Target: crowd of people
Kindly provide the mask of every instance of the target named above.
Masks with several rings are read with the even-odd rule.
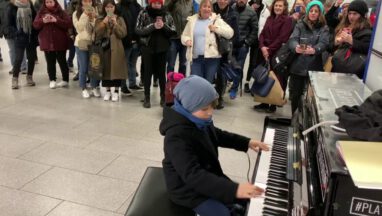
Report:
[[[296,0],[290,10],[287,0],[274,0],[271,5],[267,5],[261,0],[215,0],[202,0],[197,12],[191,0],[149,0],[144,8],[135,0],[106,1],[88,0],[71,0],[63,9],[56,0],[37,0],[33,3],[29,0],[2,0],[0,4],[1,16],[0,36],[4,36],[7,42],[11,61],[12,89],[19,89],[19,73],[27,73],[26,82],[27,86],[37,85],[33,79],[34,65],[37,60],[37,48],[44,52],[49,80],[49,89],[68,87],[69,81],[69,72],[73,70],[73,58],[77,55],[78,74],[74,79],[78,79],[83,98],[101,97],[99,86],[106,87],[105,101],[119,101],[119,90],[125,95],[131,95],[133,91],[144,91],[143,107],[150,108],[151,82],[160,89],[160,105],[165,106],[165,93],[166,73],[176,71],[185,75],[188,61],[190,63],[191,74],[200,76],[214,84],[219,96],[217,109],[225,108],[223,97],[230,80],[229,98],[235,100],[243,82],[245,93],[250,93],[251,74],[256,66],[264,65],[273,69],[270,63],[282,46],[286,44],[295,56],[293,60],[288,66],[288,73],[275,73],[282,87],[285,92],[289,82],[289,97],[292,103],[292,112],[296,110],[300,98],[305,91],[309,70],[322,71],[327,59],[332,59],[333,71],[356,74],[362,79],[364,67],[358,67],[353,70],[345,60],[356,55],[367,55],[371,38],[372,25],[367,15],[369,8],[363,0],[342,0],[322,2],[317,0]],[[102,79],[98,80],[88,75],[89,65],[89,46],[95,41],[102,41],[104,50]],[[221,53],[218,46],[220,36],[231,42],[231,52]],[[232,64],[236,75],[228,79],[221,70],[222,65]],[[253,109],[272,113],[276,111],[276,105],[258,104]],[[137,83],[137,59],[141,55],[140,83]],[[61,81],[57,83],[56,70],[57,61],[62,75]],[[244,65],[249,55],[249,66],[244,80]],[[362,59],[355,59],[358,65],[363,65]],[[175,68],[176,58],[180,67]],[[69,49],[69,58],[65,55]]]

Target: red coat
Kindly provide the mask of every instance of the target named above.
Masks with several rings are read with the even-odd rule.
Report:
[[[41,51],[64,51],[69,49],[70,40],[69,36],[68,31],[72,26],[72,22],[70,18],[66,12],[62,10],[62,9],[57,3],[55,9],[49,10],[43,6],[36,17],[33,23],[34,28],[40,31],[38,37]],[[57,23],[43,23],[43,18],[46,14],[50,14],[57,19]]]
[[[282,45],[282,44],[287,42],[293,30],[293,27],[292,18],[286,15],[282,15],[277,18],[276,17],[271,15],[267,19],[263,29],[259,37],[259,45],[260,49],[265,46],[269,48],[269,52],[270,58],[279,50]]]

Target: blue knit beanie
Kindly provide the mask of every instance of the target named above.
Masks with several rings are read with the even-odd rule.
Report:
[[[181,80],[176,86],[174,90],[174,94],[175,98],[179,101],[184,108],[191,113],[199,110],[207,106],[211,103],[218,98],[218,94],[215,89],[208,81],[201,77],[194,75],[188,77]]]
[[[325,14],[324,7],[321,1],[317,0],[313,0],[315,1],[312,1],[309,3],[308,4],[306,7],[306,14],[309,14],[309,12],[312,6],[316,5],[318,6],[320,10],[322,15],[324,15]]]

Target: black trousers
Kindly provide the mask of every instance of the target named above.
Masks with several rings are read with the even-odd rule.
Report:
[[[289,86],[289,96],[291,100],[292,115],[298,109],[301,98],[306,90],[309,79],[309,77],[307,76],[301,76],[293,74],[290,75]]]
[[[35,66],[35,62],[37,58],[37,55],[36,46],[32,45],[28,45],[24,47],[15,47],[15,63],[13,69],[13,77],[18,77],[20,72],[22,61],[24,57],[24,52],[26,52],[26,54],[28,62],[28,69],[27,74],[29,75],[33,75],[34,68]]]
[[[222,73],[221,69],[221,65],[228,62],[228,57],[227,55],[223,55],[221,59],[220,64],[218,70],[216,74],[215,84],[215,88],[217,92],[219,95],[219,100],[223,100],[223,97],[226,90],[227,82],[226,78],[225,77]]]
[[[62,76],[62,80],[68,82],[69,80],[69,70],[68,65],[66,61],[66,51],[44,51],[47,64],[47,69],[50,81],[56,81],[56,62],[58,62],[61,72]]]
[[[255,67],[259,64],[264,64],[265,60],[259,47],[259,45],[260,44],[256,43],[254,45],[250,47],[250,53],[249,66],[247,71],[246,80],[248,82],[250,81],[252,74],[253,71]]]
[[[150,92],[151,82],[152,76],[153,76],[159,79],[160,94],[162,98],[163,97],[164,97],[165,90],[166,76],[166,70],[167,52],[165,52],[153,53],[149,48],[145,47],[143,48],[142,49],[142,57],[144,64],[144,92],[145,96],[150,96]]]

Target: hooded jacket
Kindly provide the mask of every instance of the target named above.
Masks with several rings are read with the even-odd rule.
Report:
[[[215,199],[226,204],[231,204],[235,201],[238,184],[229,179],[223,172],[218,159],[218,147],[223,147],[230,148],[245,152],[248,150],[249,138],[221,130],[211,125],[205,131],[198,129],[196,125],[182,115],[170,108],[164,108],[163,119],[160,125],[160,133],[165,136],[164,143],[164,153],[165,157],[162,162],[164,171],[167,188],[171,199],[175,203],[190,208],[194,208],[204,201],[210,198]]]

